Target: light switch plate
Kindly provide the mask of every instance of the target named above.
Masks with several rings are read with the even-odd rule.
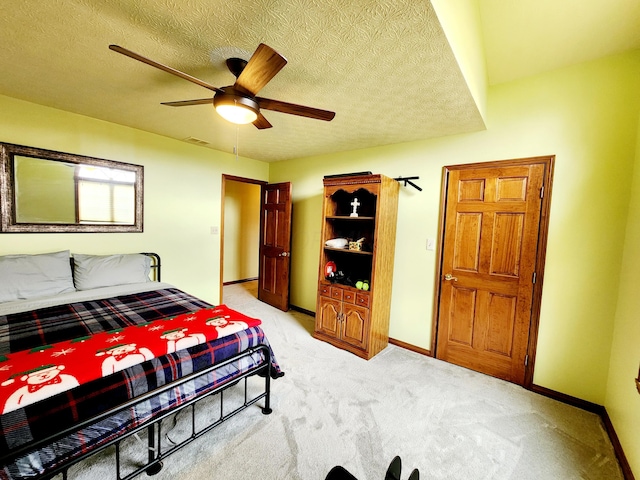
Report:
[[[427,241],[427,245],[426,247],[428,251],[432,251],[435,250],[435,239],[428,238]]]

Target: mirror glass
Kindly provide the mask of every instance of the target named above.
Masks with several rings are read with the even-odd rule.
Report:
[[[2,170],[1,174],[2,194],[2,231],[13,232],[142,232],[142,193],[143,167],[124,163],[1,143],[2,149]]]

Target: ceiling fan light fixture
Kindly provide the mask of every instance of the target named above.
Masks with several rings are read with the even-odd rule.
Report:
[[[213,100],[214,106],[218,114],[228,121],[235,124],[246,124],[254,122],[258,118],[259,105],[252,99],[239,94],[234,91],[228,91],[231,89],[224,89],[222,93],[216,93]]]

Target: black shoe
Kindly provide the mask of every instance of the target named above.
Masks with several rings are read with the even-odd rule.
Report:
[[[419,480],[419,473],[418,469],[414,469],[410,475],[408,479],[409,480]]]
[[[401,472],[401,460],[399,456],[396,456],[390,464],[386,473],[385,480],[400,480]]]
[[[325,480],[358,480],[354,476],[341,466],[334,466],[328,474]]]

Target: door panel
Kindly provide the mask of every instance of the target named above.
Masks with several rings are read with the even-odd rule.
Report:
[[[363,349],[367,349],[367,340],[368,336],[367,325],[368,325],[367,318],[369,313],[368,309],[352,305],[343,304],[343,330],[342,339],[350,344]]]
[[[320,296],[319,306],[320,314],[320,321],[316,323],[316,329],[320,332],[331,336],[337,338],[339,337],[339,316],[341,308],[341,302]]]
[[[492,243],[490,274],[495,275],[503,275],[507,276],[518,277],[519,273],[519,263],[521,255],[522,237],[524,230],[524,215],[511,213],[497,213],[495,216]]]
[[[291,183],[284,183],[264,185],[262,191],[261,209],[262,213],[261,226],[260,263],[258,296],[260,300],[284,311],[288,310],[289,304],[290,241],[291,237]]]
[[[454,254],[453,265],[457,269],[477,272],[479,267],[480,241],[480,237],[482,222],[482,215],[475,213],[463,213],[457,215],[456,235],[454,247]]]
[[[496,181],[496,201],[500,202],[503,201],[526,201],[527,177],[510,177],[508,178],[498,178]]]
[[[484,347],[486,351],[505,356],[510,358],[512,356],[513,338],[513,328],[516,323],[515,313],[516,297],[512,297],[496,294],[490,294],[487,316],[487,328],[486,343]]]
[[[451,314],[452,318],[449,322],[449,341],[464,345],[471,347],[473,342],[474,321],[476,306],[476,291],[471,289],[461,288],[451,288],[452,295],[451,304]]]
[[[521,384],[525,378],[525,357],[527,352],[533,295],[533,274],[535,269],[542,201],[540,193],[543,183],[545,167],[541,162],[501,167],[474,166],[450,170],[447,184],[442,263],[436,354],[438,358]]]

